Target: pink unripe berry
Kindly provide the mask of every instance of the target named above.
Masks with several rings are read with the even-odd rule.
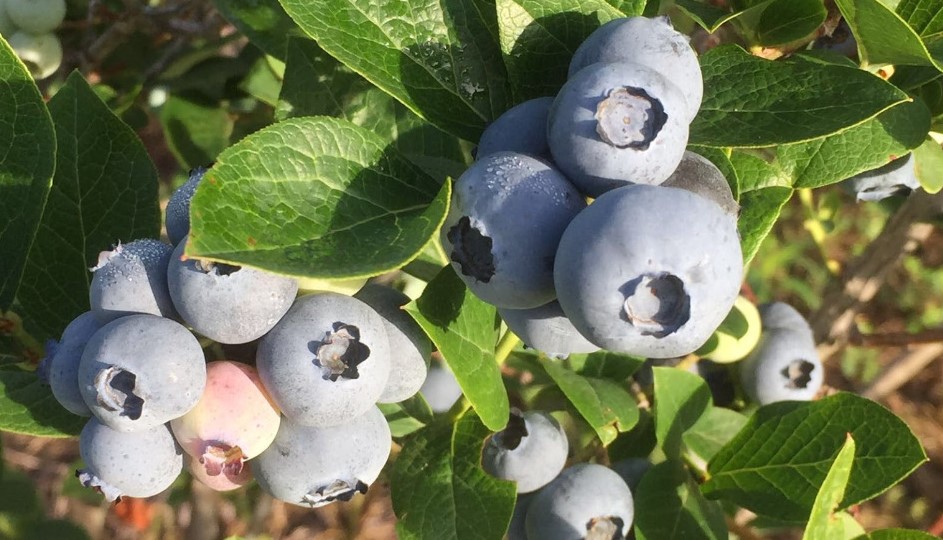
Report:
[[[231,474],[225,469],[222,474],[210,475],[207,471],[207,467],[199,462],[198,458],[187,456],[187,468],[194,478],[213,490],[222,492],[229,491],[245,486],[253,480],[251,465],[252,461],[246,461],[241,464],[241,470],[235,474]]]

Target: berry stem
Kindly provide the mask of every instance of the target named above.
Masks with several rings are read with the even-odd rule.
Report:
[[[507,330],[497,344],[495,355],[496,362],[500,365],[504,363],[510,354],[520,343],[521,339],[509,330]]]

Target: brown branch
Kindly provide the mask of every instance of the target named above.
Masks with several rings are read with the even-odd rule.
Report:
[[[911,380],[917,374],[926,368],[929,364],[943,355],[943,343],[933,343],[917,347],[901,355],[891,362],[860,395],[870,399],[878,400],[890,394]]]
[[[904,347],[914,345],[943,342],[943,329],[938,328],[925,330],[916,333],[900,332],[892,332],[868,334],[862,334],[853,327],[848,341],[850,345],[869,347]]]

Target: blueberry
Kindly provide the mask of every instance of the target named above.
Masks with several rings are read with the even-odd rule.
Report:
[[[499,307],[522,309],[537,307],[554,299],[553,280],[553,260],[561,234],[574,216],[585,207],[584,199],[563,175],[544,161],[523,154],[500,152],[483,157],[469,168],[455,183],[450,210],[441,232],[442,243],[452,262],[453,267],[466,284],[480,299]]]
[[[431,341],[419,325],[402,307],[410,301],[409,297],[397,290],[387,286],[375,284],[367,284],[353,296],[375,309],[383,319],[391,350],[391,366],[389,378],[378,402],[383,403],[393,403],[402,401],[411,397],[418,392],[426,378],[432,347]]]
[[[635,185],[616,189],[603,195],[573,220],[563,236],[556,256],[555,281],[559,304],[574,326],[591,342],[607,350],[651,358],[669,358],[687,355],[705,343],[733,306],[742,280],[743,260],[735,221],[712,202],[684,190],[668,187]]]
[[[631,491],[619,474],[606,466],[595,464],[577,464],[565,470],[539,493],[531,503],[527,513],[526,522],[527,537],[544,540],[570,540],[580,538],[591,538],[622,539],[631,531],[634,515],[634,503]]]
[[[62,22],[66,14],[66,0],[7,0],[4,2],[6,14],[19,29],[29,34],[36,35],[54,31]]]
[[[89,292],[91,309],[101,322],[105,323],[122,316],[134,313],[147,313],[176,319],[176,314],[167,284],[167,267],[173,248],[159,240],[144,239],[125,244],[118,244],[113,251],[100,253],[98,265],[91,269],[94,273]]]
[[[703,79],[696,52],[691,46],[687,36],[673,29],[667,17],[646,18],[642,16],[612,20],[596,29],[576,50],[571,60],[568,76],[572,78],[581,69],[591,64],[599,62],[605,63],[628,62],[640,64],[659,72],[670,82],[679,87],[685,98],[685,109],[681,111],[683,123],[690,123],[700,107],[703,94]]]
[[[292,278],[255,269],[184,258],[186,238],[175,247],[167,268],[169,291],[175,307],[181,318],[198,333],[224,344],[238,344],[250,342],[261,337],[270,330],[288,310],[295,298],[298,288],[297,282]]]
[[[86,424],[80,435],[80,453],[86,467],[75,473],[83,485],[99,490],[110,502],[122,496],[143,498],[155,495],[170,487],[183,468],[183,454],[166,424],[160,424],[135,432],[127,433],[114,430],[92,417]]]
[[[734,378],[731,374],[731,367],[705,359],[701,359],[689,370],[703,378],[711,392],[713,404],[719,407],[730,407],[736,399],[736,384]]]
[[[205,465],[199,459],[188,454],[185,457],[185,464],[192,477],[214,491],[226,492],[234,490],[247,485],[254,479],[251,466],[252,461],[246,461],[236,473],[234,469],[220,474],[210,475]]]
[[[425,380],[420,388],[420,392],[434,413],[445,413],[462,397],[462,390],[452,371],[442,362],[433,362],[430,366]]]
[[[807,401],[812,399],[823,385],[824,373],[821,361],[816,350],[812,332],[804,318],[789,305],[782,303],[774,303],[759,308],[764,328],[759,345],[740,365],[741,382],[744,390],[753,401],[761,405],[788,400]]]
[[[554,301],[536,308],[519,310],[501,308],[497,311],[511,331],[521,339],[526,346],[542,352],[554,358],[563,358],[575,353],[589,353],[597,351],[599,347],[591,343],[584,337],[579,332],[568,319],[557,301]]]
[[[529,411],[523,414],[516,410],[512,410],[508,424],[506,428],[490,437],[483,450],[482,463],[484,470],[493,476],[516,482],[518,493],[529,493],[541,488],[556,477],[564,467],[569,449],[566,435],[559,423],[545,411]]]
[[[78,384],[78,371],[83,352],[89,339],[103,326],[92,312],[85,312],[72,321],[65,329],[58,343],[54,341],[47,345],[47,356],[43,363],[47,381],[50,385],[53,395],[62,406],[74,414],[82,416],[91,416],[92,412],[85,403]]]
[[[165,224],[169,238],[172,244],[177,245],[189,234],[190,224],[190,202],[200,182],[207,171],[206,167],[197,167],[190,170],[188,181],[174,191],[169,200],[166,209]]]
[[[628,184],[662,184],[680,164],[688,138],[688,127],[681,114],[685,105],[680,91],[657,72],[640,64],[618,63],[597,63],[585,67],[568,80],[555,99],[548,118],[548,140],[555,163],[582,192],[595,197],[613,188]]]
[[[505,540],[527,540],[526,529],[526,515],[531,503],[541,491],[526,493],[518,493],[514,509]]]
[[[105,325],[88,341],[79,366],[78,381],[83,398],[93,414],[105,424],[118,431],[141,431],[165,423],[186,413],[196,405],[203,392],[206,381],[206,367],[204,355],[198,341],[185,327],[171,320],[147,314],[137,314],[120,318]]]
[[[843,18],[832,31],[830,35],[824,35],[820,37],[813,42],[813,48],[827,50],[836,53],[854,60],[858,59],[858,48],[856,39],[846,21]]]
[[[298,298],[288,312],[260,342],[256,362],[261,379],[285,417],[298,424],[313,426],[330,426],[342,424],[363,414],[372,407],[383,392],[390,373],[390,347],[383,320],[377,312],[360,300],[335,293],[320,293]]]
[[[63,52],[60,39],[56,34],[51,32],[35,34],[20,30],[9,36],[8,41],[10,46],[27,67],[33,77],[37,79],[44,79],[54,74],[60,67],[63,57]]]
[[[915,165],[912,153],[875,169],[860,173],[846,180],[843,185],[856,195],[858,201],[878,201],[899,194],[907,194],[920,187],[920,183],[916,176]]]
[[[253,473],[263,491],[282,501],[301,506],[315,508],[337,501],[348,501],[357,493],[365,493],[369,485],[377,479],[389,456],[392,442],[390,430],[382,413],[375,407],[370,407],[364,414],[335,427],[313,427],[300,425],[284,418],[273,444],[253,461]]]
[[[542,97],[525,101],[507,110],[490,124],[482,134],[477,148],[476,160],[494,153],[507,151],[525,154],[550,160],[550,152],[547,140],[547,119],[554,97]]]
[[[739,206],[723,173],[709,160],[693,152],[685,151],[681,161],[677,168],[661,186],[685,189],[712,201],[719,206],[729,215],[736,219],[739,212]]]
[[[170,425],[176,440],[189,455],[194,457],[196,462],[191,465],[191,469],[201,469],[200,476],[208,477],[206,484],[217,485],[237,484],[244,479],[243,471],[246,461],[255,457],[267,448],[275,438],[280,422],[280,412],[264,388],[255,368],[251,366],[229,361],[215,361],[207,364],[205,389],[196,406],[182,416],[171,420]]]

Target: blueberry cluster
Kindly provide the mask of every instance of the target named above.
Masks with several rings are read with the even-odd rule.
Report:
[[[10,46],[25,64],[36,80],[47,78],[57,70],[62,62],[63,52],[60,40],[54,31],[64,20],[66,13],[66,0],[0,0],[0,35],[6,38]]]
[[[479,298],[496,306],[507,324],[528,346],[556,357],[602,349],[653,358],[681,357],[703,346],[733,306],[742,281],[743,259],[736,225],[738,206],[723,174],[709,160],[685,150],[690,125],[702,100],[702,78],[697,57],[684,35],[674,30],[667,18],[635,17],[610,21],[593,32],[573,54],[568,80],[556,96],[528,100],[507,111],[486,129],[479,142],[475,163],[455,182],[450,211],[440,237],[457,273]]]
[[[432,344],[418,325],[400,308],[409,298],[392,288],[370,284],[353,296],[327,292],[298,295],[298,283],[292,278],[227,264],[188,259],[183,254],[189,231],[189,203],[206,170],[195,169],[187,183],[173,194],[167,209],[167,230],[176,247],[149,238],[124,244],[100,255],[89,290],[91,309],[68,325],[59,342],[51,342],[41,368],[57,400],[70,412],[91,417],[80,436],[81,454],[86,466],[76,474],[84,485],[98,489],[111,501],[121,496],[148,497],[167,489],[186,465],[194,478],[217,490],[232,490],[255,479],[264,491],[281,500],[311,508],[362,494],[379,475],[391,452],[391,429],[376,404],[399,402],[416,394],[426,377]],[[255,348],[255,365],[225,360],[207,361],[198,335],[223,345],[245,345]]]

